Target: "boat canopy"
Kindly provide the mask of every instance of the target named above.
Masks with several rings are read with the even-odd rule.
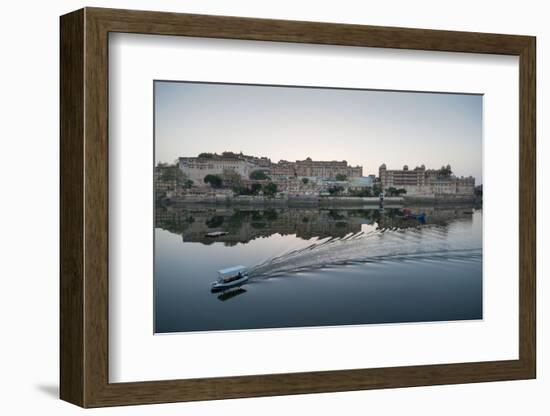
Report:
[[[239,273],[244,273],[248,270],[245,266],[240,265],[236,266],[235,266],[219,270],[218,269],[218,273],[219,277],[225,280],[232,277],[236,276]]]

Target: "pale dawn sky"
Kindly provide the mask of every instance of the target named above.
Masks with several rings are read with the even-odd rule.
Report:
[[[202,152],[217,152],[230,151],[271,158],[273,163],[281,159],[293,161],[310,157],[314,160],[346,160],[352,165],[362,165],[364,175],[378,174],[378,167],[384,162],[389,169],[399,169],[406,164],[411,168],[423,164],[428,168],[437,168],[450,163],[455,175],[476,176],[476,185],[482,183],[482,95],[452,94],[292,87],[155,81],[155,162],[172,162],[180,156],[196,156]]]

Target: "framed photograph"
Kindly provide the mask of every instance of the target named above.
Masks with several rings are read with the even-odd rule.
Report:
[[[535,289],[536,214],[535,135],[535,37],[91,8],[61,16],[61,213],[60,398],[83,407],[93,407],[525,379],[536,378]]]

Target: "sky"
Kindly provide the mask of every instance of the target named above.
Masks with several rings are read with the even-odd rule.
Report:
[[[172,162],[179,157],[197,156],[201,152],[241,151],[245,154],[270,157],[273,163],[282,159],[292,161],[310,158],[314,160],[345,160],[352,165],[363,165],[363,175],[378,174],[378,168],[384,162],[388,169],[401,169],[405,164],[412,168],[424,164],[428,169],[450,164],[456,176],[475,176],[477,185],[482,183],[482,95],[293,87],[185,82],[155,81],[155,162]]]

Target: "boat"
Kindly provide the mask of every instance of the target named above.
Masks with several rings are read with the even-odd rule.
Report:
[[[213,231],[215,232],[210,232],[205,234],[206,237],[216,237],[223,236],[228,234],[228,232],[222,231]]]
[[[248,281],[249,277],[248,269],[245,266],[240,265],[218,270],[218,279],[211,284],[211,291],[214,292],[226,290],[230,288],[239,286],[243,284]]]
[[[423,224],[426,222],[426,214],[423,212],[419,214],[414,214],[411,209],[407,208],[403,208],[403,215],[405,219],[409,219],[416,220]]]

